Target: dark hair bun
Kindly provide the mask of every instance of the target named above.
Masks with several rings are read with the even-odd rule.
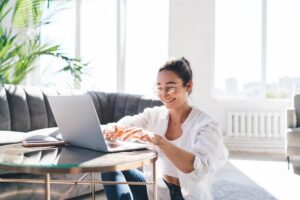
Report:
[[[186,64],[187,65],[188,65],[190,69],[190,62],[184,57],[182,57],[181,60],[183,60]]]
[[[166,70],[172,71],[173,72],[181,79],[182,79],[184,85],[186,85],[191,79],[192,81],[192,72],[191,68],[190,63],[185,57],[180,57],[182,58],[170,58],[159,70],[159,72]]]

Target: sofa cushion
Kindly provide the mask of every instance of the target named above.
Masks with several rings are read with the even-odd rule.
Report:
[[[286,143],[287,141],[288,146],[297,147],[299,147],[300,149],[300,127],[298,128],[288,129],[287,132],[286,141],[287,139]]]
[[[0,131],[0,144],[17,143],[23,141],[26,137],[26,133],[24,132],[8,131]]]
[[[96,110],[97,112],[98,117],[101,124],[105,124],[113,121],[112,109],[110,106],[108,96],[106,93],[102,92],[88,92],[87,94],[91,96]]]
[[[48,127],[48,120],[44,98],[42,91],[37,87],[31,87],[27,86],[29,87],[24,88],[25,93],[29,110],[30,118],[30,130],[34,130]]]
[[[50,105],[48,101],[47,96],[53,96],[58,95],[58,92],[52,88],[42,88],[43,96],[44,101],[45,99],[45,104],[47,112],[48,123],[48,127],[55,127],[57,126],[56,124],[56,120],[55,122],[54,116],[50,107]]]
[[[7,99],[6,93],[4,88],[0,86],[0,123],[0,130],[11,130],[11,124],[10,120],[9,105]]]
[[[296,127],[300,127],[300,95],[298,94],[299,95],[295,95],[294,98],[294,105],[296,117]]]
[[[30,117],[28,105],[26,99],[26,95],[24,91],[21,86],[7,85],[5,85],[6,94],[9,105],[10,118],[11,124],[11,130],[14,131],[22,131],[27,132],[25,131],[30,131]]]

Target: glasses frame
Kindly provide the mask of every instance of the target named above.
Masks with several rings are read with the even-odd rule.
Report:
[[[155,90],[154,90],[156,95],[158,95],[159,96],[165,94],[163,93],[168,93],[166,94],[171,95],[175,93],[178,85],[181,85],[179,84],[183,85],[183,82],[179,82],[177,83],[169,83],[165,84],[168,86],[163,87],[160,85],[156,85]]]

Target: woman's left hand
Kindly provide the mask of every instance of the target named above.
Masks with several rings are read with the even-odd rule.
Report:
[[[123,130],[124,131],[123,135],[122,140],[125,141],[132,139],[137,139],[141,141],[148,142],[149,142],[155,145],[159,145],[162,141],[163,139],[164,138],[158,135],[153,133],[154,132],[146,131],[146,130],[135,127],[131,127]]]
[[[145,131],[141,137],[140,140],[149,142],[155,145],[159,146],[163,142],[164,138],[159,135],[155,134],[151,132]]]

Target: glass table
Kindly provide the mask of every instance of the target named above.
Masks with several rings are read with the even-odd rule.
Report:
[[[92,198],[95,199],[95,184],[122,184],[141,185],[152,184],[153,188],[153,199],[156,199],[157,194],[156,185],[156,167],[157,153],[151,150],[146,149],[140,150],[122,152],[112,153],[107,153],[69,146],[59,147],[35,147],[25,148],[21,144],[0,145],[0,170],[15,172],[39,174],[44,174],[45,176],[44,180],[28,179],[16,179],[0,178],[0,182],[11,182],[40,183],[45,184],[45,199],[50,200],[50,184],[93,184]],[[84,173],[92,173],[92,178],[95,172],[106,172],[133,169],[145,166],[151,164],[153,167],[153,180],[150,182],[124,182],[102,181],[95,181],[94,178],[89,181],[57,180],[54,181],[50,179],[50,173],[67,173],[71,174]]]

